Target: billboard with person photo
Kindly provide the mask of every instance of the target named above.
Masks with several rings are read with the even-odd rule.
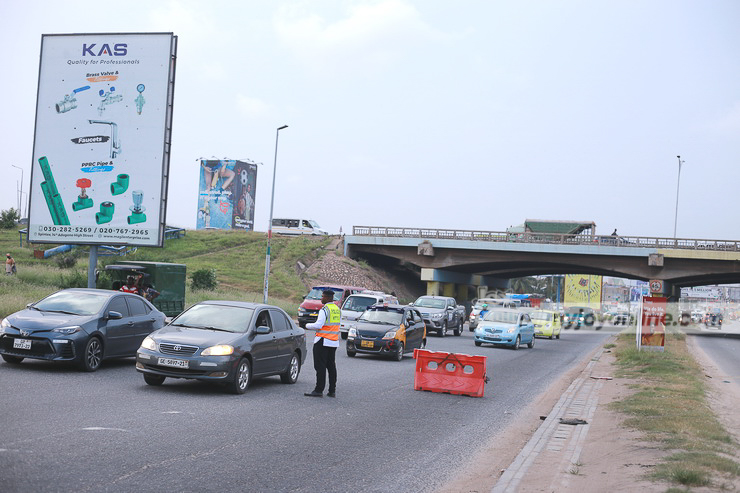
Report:
[[[254,230],[254,213],[257,169],[257,164],[238,160],[211,160],[201,159],[199,172],[200,180],[198,199],[198,207],[196,229],[238,229],[249,231]]]

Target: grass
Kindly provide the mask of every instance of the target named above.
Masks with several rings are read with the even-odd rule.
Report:
[[[619,337],[615,353],[619,367],[618,376],[634,379],[632,387],[636,392],[611,406],[616,409],[629,415],[626,425],[644,432],[649,440],[660,443],[671,452],[651,475],[655,479],[667,480],[685,486],[706,486],[722,476],[731,477],[740,476],[740,466],[735,455],[738,445],[721,425],[709,407],[703,373],[690,355],[683,335],[669,332],[666,336],[665,352],[637,351],[634,342],[634,335],[624,334]]]
[[[212,291],[193,291],[188,284],[186,291],[186,306],[207,299],[227,299],[249,301],[262,301],[266,251],[266,234],[257,232],[195,230],[187,232],[184,238],[166,240],[163,248],[141,247],[133,254],[122,257],[100,256],[98,266],[103,274],[105,265],[121,260],[144,261],[160,261],[186,264],[188,273],[204,268],[215,270],[220,286]],[[81,255],[73,267],[61,270],[53,259],[38,259],[32,254],[35,246],[19,245],[18,229],[0,230],[0,247],[14,257],[18,266],[18,276],[3,276],[0,280],[0,317],[4,317],[61,288],[86,285],[87,273],[87,248],[79,247]],[[322,256],[331,237],[277,237],[272,238],[269,293],[269,302],[284,309],[292,316],[297,315],[297,306],[307,291],[302,277],[297,266],[298,262],[308,265]],[[56,245],[43,244],[35,247],[44,251]],[[99,287],[106,287],[104,274],[99,278]]]

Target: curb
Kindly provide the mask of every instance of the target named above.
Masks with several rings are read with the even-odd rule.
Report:
[[[560,423],[560,418],[581,418],[590,423],[598,406],[599,392],[603,384],[603,380],[591,380],[592,369],[602,356],[604,349],[602,344],[601,349],[594,355],[586,366],[563,394],[543,422],[493,487],[492,493],[509,493],[516,492],[520,482],[526,475],[530,467],[541,453],[547,453],[559,458],[559,471],[567,471],[578,467],[580,456],[591,424],[575,426]],[[566,491],[569,481],[569,474],[557,474],[550,485],[551,491]]]

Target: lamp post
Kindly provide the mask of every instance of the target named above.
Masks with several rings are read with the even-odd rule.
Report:
[[[18,210],[19,218],[23,217],[22,216],[21,205],[23,194],[23,168],[20,167],[15,165],[11,165],[11,166],[20,170],[21,170],[21,176],[20,189],[18,192]]]
[[[678,172],[677,189],[676,204],[675,208],[674,231],[674,240],[677,236],[677,224],[678,204],[679,200],[680,180],[681,165],[686,161],[682,161],[679,154],[678,159]]]
[[[276,139],[274,159],[273,179],[272,186],[271,205],[268,226],[267,248],[266,257],[266,262],[264,280],[263,302],[267,305],[268,297],[270,261],[270,253],[272,230],[272,225],[275,187],[276,169],[278,143],[279,131],[288,127],[288,125],[284,125],[276,129]]]

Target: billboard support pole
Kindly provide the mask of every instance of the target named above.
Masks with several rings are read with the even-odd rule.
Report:
[[[87,288],[96,288],[96,270],[98,253],[96,244],[91,244],[89,252],[88,277]]]
[[[275,187],[276,169],[277,156],[279,131],[288,127],[288,125],[284,125],[276,129],[276,139],[274,159],[274,163],[271,200],[270,214],[268,224],[267,248],[266,257],[266,262],[264,280],[263,303],[267,304],[268,298],[269,275],[270,265],[270,254],[272,230],[272,225]]]

